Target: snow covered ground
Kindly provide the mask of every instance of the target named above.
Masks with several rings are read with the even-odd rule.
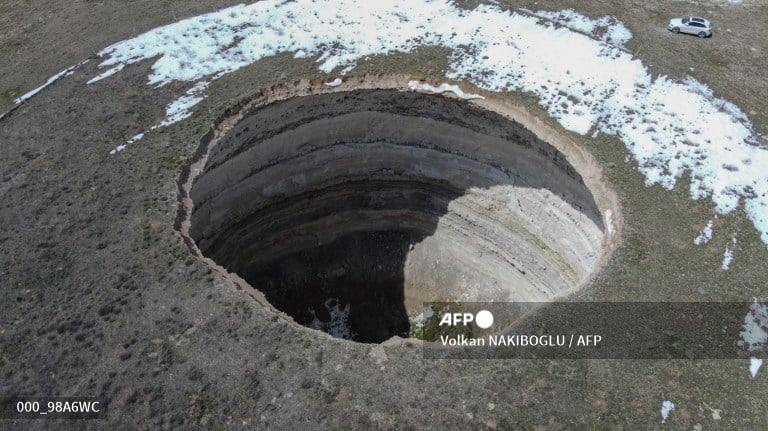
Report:
[[[30,91],[19,97],[14,100],[14,104],[19,104],[25,101],[34,96],[44,89],[52,84],[61,78],[66,76],[70,76],[74,71],[76,69],[84,64],[88,63],[88,59],[81,62],[66,69],[50,77],[44,84],[39,87]]]
[[[267,0],[248,5],[239,5],[173,23],[102,49],[102,72],[88,82],[93,85],[116,74],[130,64],[154,58],[147,84],[161,86],[176,80],[194,83],[190,90],[166,108],[167,118],[156,126],[169,124],[187,117],[192,107],[205,97],[205,87],[210,81],[269,56],[289,51],[297,58],[315,58],[321,72],[347,74],[365,57],[396,51],[408,52],[425,45],[441,46],[451,49],[446,78],[468,81],[489,91],[514,90],[535,94],[542,106],[567,129],[580,134],[604,133],[618,136],[635,159],[647,185],[659,184],[670,190],[685,173],[691,174],[690,196],[694,199],[710,198],[719,213],[730,213],[741,204],[764,242],[768,245],[768,178],[762,173],[768,164],[768,150],[757,146],[758,140],[745,114],[735,104],[714,97],[709,87],[690,77],[682,79],[651,75],[645,65],[621,47],[632,36],[624,25],[612,17],[591,19],[571,10],[557,12],[505,11],[496,6],[482,5],[472,10],[460,9],[448,0],[422,0],[367,2],[364,7],[352,0]]]
[[[713,231],[713,220],[709,220],[706,226],[694,240],[695,245],[699,245],[704,244],[708,242],[712,239]]]
[[[764,349],[768,344],[768,305],[755,300],[751,305],[747,314],[745,315],[738,343],[739,347],[744,348],[750,351],[759,351]],[[763,364],[763,360],[758,358],[753,357],[750,361],[750,373],[754,379]]]
[[[602,132],[617,135],[631,152],[648,185],[659,184],[670,190],[684,173],[691,173],[691,198],[710,198],[720,213],[732,212],[743,198],[744,208],[764,240],[768,244],[768,181],[761,173],[763,166],[768,166],[768,151],[758,147],[749,121],[737,106],[714,97],[707,86],[689,77],[679,82],[664,76],[652,77],[644,65],[620,48],[632,35],[619,21],[606,16],[594,21],[571,10],[558,12],[504,11],[494,6],[481,6],[467,12],[446,1],[374,2],[362,8],[350,1],[303,0],[292,2],[265,1],[250,5],[240,5],[162,27],[104,49],[102,67],[109,68],[91,82],[106,78],[132,63],[156,57],[148,83],[161,86],[170,82],[210,80],[277,53],[292,52],[296,58],[316,57],[320,71],[348,73],[365,56],[397,51],[408,52],[421,45],[440,45],[452,49],[447,78],[467,80],[490,91],[517,90],[533,93],[552,116],[568,129],[581,134]],[[179,103],[188,111],[203,96],[198,91],[194,98],[184,95]],[[166,122],[187,115],[171,104]],[[600,28],[601,39],[592,38]]]
[[[413,80],[415,81],[409,81],[408,86],[410,89],[432,93],[439,94],[446,92],[452,92],[458,97],[465,100],[478,99],[484,99],[484,97],[476,94],[466,93],[457,85],[452,85],[444,83],[437,87],[432,86],[431,84],[423,83]]]
[[[668,400],[666,400],[662,403],[661,412],[660,411],[662,419],[660,423],[664,424],[668,418],[670,413],[675,409],[675,407],[674,403]]]

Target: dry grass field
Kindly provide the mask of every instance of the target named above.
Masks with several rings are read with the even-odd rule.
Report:
[[[142,61],[94,87],[84,84],[99,72],[95,59],[22,104],[0,122],[0,396],[4,403],[19,396],[93,396],[109,400],[107,419],[89,421],[0,419],[0,429],[480,429],[505,430],[768,429],[768,376],[764,369],[753,379],[744,359],[636,360],[542,360],[426,361],[416,343],[372,345],[333,340],[288,322],[285,316],[261,306],[231,281],[191,255],[175,228],[178,174],[216,118],[247,95],[281,82],[336,76],[318,71],[316,61],[282,54],[259,61],[214,81],[191,118],[154,132],[118,158],[109,155],[110,149],[163,118],[164,107],[186,88],[177,82],[157,89],[145,84],[152,61]],[[659,186],[646,187],[624,144],[613,135],[583,136],[563,130],[529,94],[505,92],[502,96],[522,106],[588,149],[600,164],[623,209],[622,242],[600,274],[573,299],[591,301],[747,301],[768,296],[768,250],[742,209],[718,216],[708,200],[690,200],[686,176],[671,192]],[[627,46],[657,76],[694,77],[745,111],[758,133],[768,135],[768,4],[761,1],[522,1],[498,1],[502,8],[552,11],[570,7],[592,18],[612,14],[634,34]],[[150,1],[84,0],[5,0],[0,3],[0,112],[14,108],[14,99],[44,83],[46,79],[111,44],[168,23],[239,3],[233,0]],[[375,56],[361,62],[350,74],[395,73],[442,80],[448,64],[446,48],[424,47],[413,52]],[[714,23],[714,37],[703,39],[667,32],[668,19],[689,14],[705,16]],[[692,240],[712,218],[716,234],[711,242],[697,247]],[[723,250],[738,236],[731,269],[722,271]],[[661,424],[662,401],[673,400],[676,407],[665,424]],[[478,1],[457,1],[461,7],[474,8]]]

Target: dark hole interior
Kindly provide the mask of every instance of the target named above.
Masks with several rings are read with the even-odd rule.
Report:
[[[403,267],[410,243],[418,241],[417,234],[412,231],[384,231],[362,232],[345,235],[328,244],[324,244],[283,257],[276,261],[250,268],[248,282],[262,287],[268,300],[276,307],[291,315],[299,324],[325,330],[337,336],[363,342],[382,342],[396,335],[407,337],[410,325],[404,305],[404,280]],[[349,305],[347,326],[332,314],[346,311]],[[331,327],[334,323],[342,324],[335,328]]]
[[[271,246],[273,252],[252,260],[239,272],[251,285],[258,286],[272,305],[292,316],[297,323],[323,330],[335,336],[361,342],[378,343],[395,336],[408,337],[410,324],[404,301],[405,263],[409,250],[432,232],[448,203],[460,194],[446,185],[404,180],[388,181],[371,179],[363,181],[351,181],[292,197],[289,202],[269,206],[267,210],[253,214],[245,224],[259,223],[259,215],[265,219],[279,217],[288,234],[274,241],[289,244],[299,238],[301,245],[280,252],[281,245]],[[302,232],[286,228],[338,216],[337,208],[344,208],[345,214],[353,214],[330,223],[342,233],[330,233],[330,240],[322,239],[323,232],[306,230]]]

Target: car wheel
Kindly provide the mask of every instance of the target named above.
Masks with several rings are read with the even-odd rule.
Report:
[[[677,27],[673,27],[671,31],[676,34],[678,34],[680,31],[681,30]]]
[[[702,31],[697,34],[699,38],[704,38],[706,37],[706,33]]]

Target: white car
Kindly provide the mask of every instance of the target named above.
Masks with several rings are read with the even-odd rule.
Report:
[[[701,38],[707,37],[712,35],[712,29],[710,21],[700,17],[688,17],[671,19],[667,28],[674,33],[686,33],[696,35]]]

